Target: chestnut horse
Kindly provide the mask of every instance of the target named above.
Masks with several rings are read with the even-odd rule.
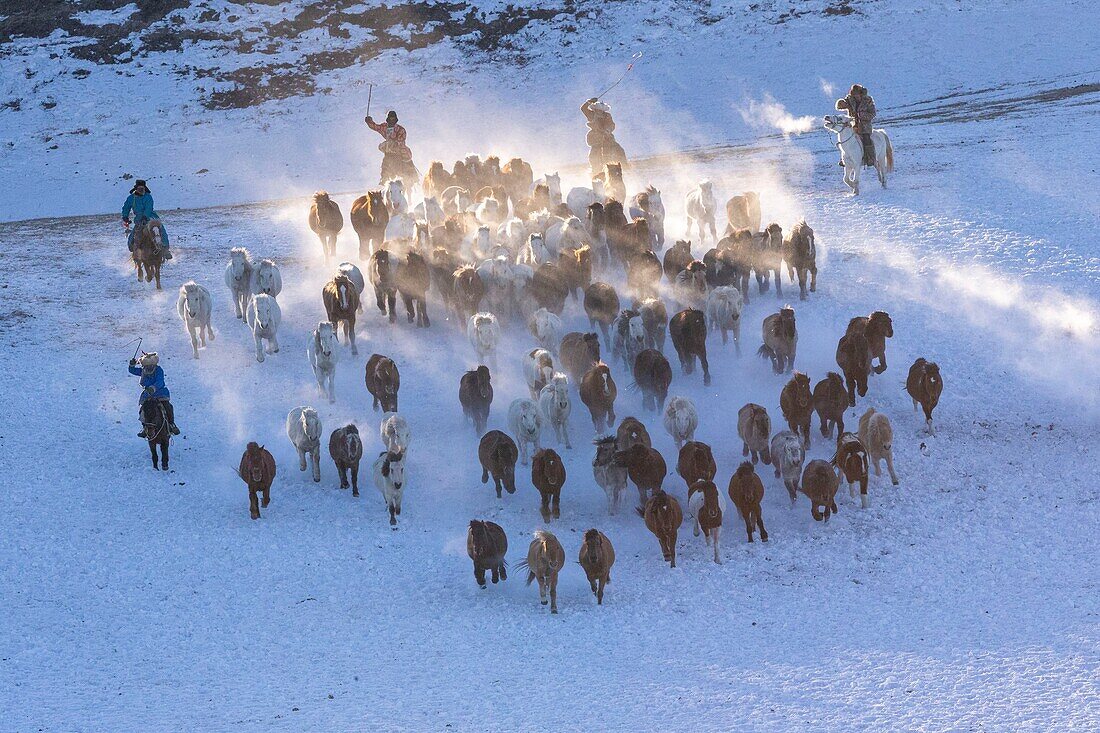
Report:
[[[161,290],[161,268],[164,262],[163,252],[157,241],[158,235],[163,242],[163,227],[158,219],[144,219],[135,221],[132,257],[136,270],[139,283],[143,278],[147,282],[156,281],[156,289]]]
[[[677,533],[683,518],[681,507],[676,499],[659,488],[643,507],[635,508],[639,515],[644,518],[646,526],[658,539],[664,560],[670,563],[670,567],[676,568],[675,555],[676,549]]]
[[[260,506],[266,508],[270,502],[270,488],[276,475],[276,464],[272,454],[263,447],[254,442],[249,442],[241,459],[238,471],[240,478],[247,484],[249,492],[250,514],[253,520],[260,518]],[[262,505],[258,498],[262,492]]]
[[[359,238],[359,259],[363,260],[368,258],[374,251],[383,245],[385,232],[390,217],[389,210],[384,201],[382,191],[370,191],[366,195],[358,197],[353,203],[350,212],[350,218],[352,226]]]
[[[602,605],[605,586],[610,582],[610,570],[615,561],[615,552],[610,540],[602,533],[593,528],[585,532],[579,555],[579,563],[584,570],[589,581],[593,593],[596,597],[598,605]]]
[[[467,552],[473,563],[475,579],[481,590],[486,588],[485,572],[490,570],[492,583],[507,579],[507,566],[505,560],[508,545],[505,532],[499,525],[490,521],[470,520],[467,538]]]

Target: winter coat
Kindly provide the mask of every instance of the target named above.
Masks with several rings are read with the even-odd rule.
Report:
[[[876,116],[877,112],[873,98],[869,95],[865,94],[857,99],[850,94],[836,102],[836,109],[847,111],[848,115],[855,120],[854,131],[860,134],[870,134],[872,130],[872,122]]]
[[[377,149],[385,154],[391,154],[403,159],[409,160],[413,157],[406,143],[407,132],[401,124],[395,124],[392,128],[385,123],[367,121],[367,125],[373,130],[379,133],[384,139]]]
[[[154,203],[151,194],[147,193],[141,196],[130,194],[127,198],[122,209],[122,218],[130,222],[131,212],[135,219],[160,219],[154,208]]]
[[[144,389],[139,397],[139,405],[144,403],[149,397],[161,399],[170,399],[170,393],[165,384],[164,371],[159,365],[155,367],[151,374],[146,374],[141,366],[133,365],[127,369],[133,375],[141,377],[140,384]],[[153,390],[150,395],[147,390],[150,386]]]

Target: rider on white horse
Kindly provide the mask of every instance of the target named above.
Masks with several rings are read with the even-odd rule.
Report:
[[[853,84],[847,96],[837,101],[835,105],[837,110],[844,110],[853,121],[853,130],[860,135],[863,145],[863,165],[868,166],[875,165],[876,156],[872,136],[872,122],[876,116],[877,112],[873,98],[869,95],[866,88],[858,84]]]

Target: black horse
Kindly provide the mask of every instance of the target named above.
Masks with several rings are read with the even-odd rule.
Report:
[[[169,467],[169,447],[171,422],[169,412],[172,408],[166,402],[158,399],[146,399],[141,406],[141,418],[144,428],[145,436],[148,442],[154,469],[158,469],[157,446],[160,445],[160,469],[167,471]]]

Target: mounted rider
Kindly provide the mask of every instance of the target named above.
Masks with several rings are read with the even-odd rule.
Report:
[[[159,220],[159,216],[155,210],[152,196],[145,179],[138,179],[131,190],[122,208],[122,221],[128,232],[128,249],[133,253],[135,232],[140,227],[145,225],[146,221],[153,219]],[[168,234],[161,223],[161,251],[165,260],[170,260],[173,256],[169,248]],[[131,213],[135,219],[131,228]]]
[[[586,141],[590,148],[590,168],[594,176],[604,171],[606,163],[626,164],[626,156],[621,146],[614,137],[615,123],[611,115],[610,106],[596,98],[590,98],[583,103],[580,109],[586,118],[588,129]]]
[[[180,432],[174,421],[174,409],[170,401],[170,393],[166,386],[163,369],[159,365],[159,358],[156,352],[142,354],[139,365],[139,359],[130,359],[128,370],[130,374],[140,377],[140,384],[143,390],[139,397],[139,419],[142,419],[143,429],[137,436],[146,438],[142,409],[146,401],[151,399],[160,401],[165,410],[170,432],[177,436]]]
[[[863,166],[875,166],[875,151],[872,136],[872,122],[878,113],[873,99],[868,93],[866,88],[858,84],[853,84],[847,96],[837,101],[835,105],[837,110],[844,110],[853,121],[853,129],[860,136],[863,146]]]
[[[398,123],[398,115],[393,109],[387,113],[385,123],[377,123],[369,114],[365,119],[366,124],[373,130],[381,135],[385,139],[377,147],[383,154],[381,173],[382,183],[395,176],[404,179],[410,178],[414,181],[419,177],[412,159],[412,153],[406,142],[407,134],[405,128]]]

